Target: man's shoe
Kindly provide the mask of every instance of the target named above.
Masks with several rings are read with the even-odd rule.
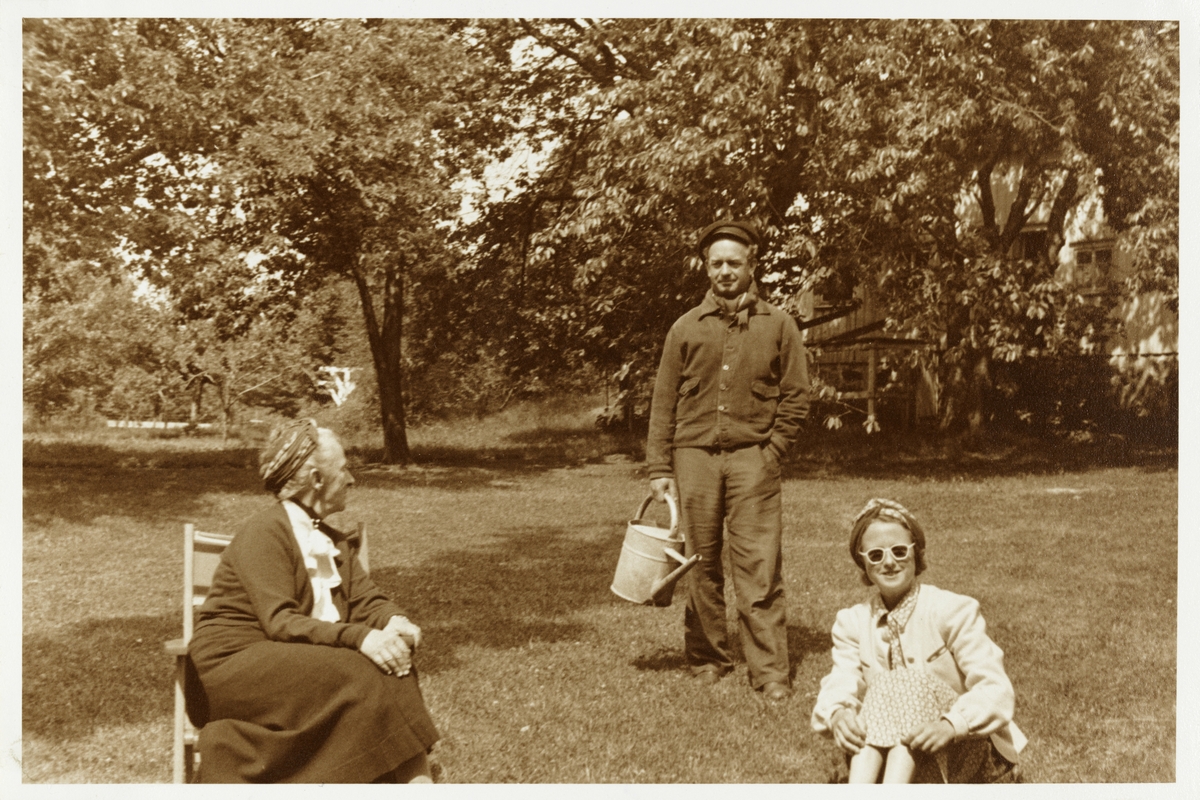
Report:
[[[762,692],[765,699],[771,703],[780,703],[785,701],[791,697],[793,691],[786,684],[779,682],[767,682],[762,688]]]
[[[694,681],[700,685],[711,686],[719,682],[722,676],[717,670],[707,669],[699,670],[694,673]]]

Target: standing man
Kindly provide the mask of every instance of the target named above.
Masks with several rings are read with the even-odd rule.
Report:
[[[752,686],[774,704],[791,696],[784,596],[781,572],[781,463],[809,409],[806,353],[797,324],[785,313],[760,299],[754,277],[759,236],[752,222],[721,221],[708,226],[700,235],[699,248],[712,286],[701,303],[674,322],[667,336],[653,395],[647,449],[651,491],[659,501],[668,492],[679,498],[688,554],[700,553],[703,559],[689,574],[689,595],[685,616],[685,657],[697,682],[713,685],[734,667],[727,640],[722,549],[726,542],[726,522],[743,648]]]

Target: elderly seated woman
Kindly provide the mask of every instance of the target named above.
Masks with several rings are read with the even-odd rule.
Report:
[[[202,688],[202,698],[188,709],[202,728],[198,742],[201,782],[406,782],[431,780],[427,752],[439,737],[423,701],[411,660],[421,632],[374,584],[358,562],[358,537],[345,535],[322,522],[325,516],[343,510],[352,479],[343,449],[334,435],[308,419],[287,424],[273,436],[262,455],[260,470],[267,489],[278,498],[243,524],[222,556],[207,599],[200,609],[189,652]]]

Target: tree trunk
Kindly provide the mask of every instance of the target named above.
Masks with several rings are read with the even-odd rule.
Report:
[[[990,357],[984,352],[972,351],[964,354],[962,360],[953,365],[945,382],[945,404],[940,425],[944,432],[973,440],[982,433],[984,425],[984,398],[990,387]]]
[[[377,366],[377,380],[379,388],[381,415],[384,438],[384,451],[383,458],[385,463],[404,465],[411,461],[411,454],[407,441],[405,412],[403,396],[403,378],[402,369],[398,358],[390,359],[385,367]]]
[[[197,385],[193,393],[190,405],[189,416],[189,423],[194,430],[198,424],[202,402],[203,388],[204,382],[202,379],[197,381]]]
[[[383,316],[381,325],[376,313],[374,300],[365,277],[357,270],[347,270],[352,276],[359,294],[377,378],[384,443],[384,463],[404,465],[411,461],[411,453],[407,442],[402,355],[404,296],[404,266],[400,264],[387,272],[381,300]]]
[[[984,413],[986,396],[991,386],[990,359],[986,353],[980,353],[975,355],[974,364],[969,383],[970,388],[968,405],[965,409],[968,413],[968,437],[972,439],[977,438],[982,432],[984,421]]]
[[[1053,201],[1047,222],[1047,238],[1045,251],[1039,255],[1046,267],[1049,275],[1053,275],[1056,269],[1059,252],[1065,243],[1064,222],[1067,212],[1075,206],[1078,187],[1078,175],[1073,171],[1068,171],[1063,183]]]
[[[228,441],[229,421],[231,410],[232,400],[229,395],[228,379],[223,379],[220,384],[220,392],[222,413],[221,417],[222,435],[222,441]]]

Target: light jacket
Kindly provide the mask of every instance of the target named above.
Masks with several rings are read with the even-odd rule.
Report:
[[[916,607],[900,637],[908,668],[926,668],[953,688],[959,697],[944,717],[953,726],[956,738],[989,736],[1001,755],[1014,764],[1027,739],[1013,722],[1014,691],[1003,665],[1003,652],[986,633],[986,625],[975,599],[921,583]],[[822,679],[812,718],[812,728],[823,735],[832,736],[832,716],[843,707],[859,713],[871,671],[887,669],[887,647],[880,634],[886,629],[868,601],[839,611],[833,627],[833,670]]]
[[[710,292],[700,304],[679,318],[668,331],[657,375],[652,402],[647,447],[647,462],[650,478],[673,476],[673,448],[686,447],[712,447],[732,449],[751,444],[765,445],[780,460],[796,438],[809,409],[807,358],[800,331],[792,317],[759,298],[752,301],[744,328],[736,317],[726,319]]]

